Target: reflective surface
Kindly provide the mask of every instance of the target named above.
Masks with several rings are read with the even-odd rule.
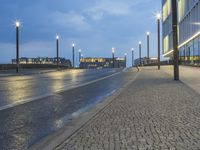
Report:
[[[48,93],[52,93],[49,96],[20,105],[7,109],[0,111],[0,149],[26,149],[28,148],[53,132],[63,127],[74,116],[79,114],[101,101],[104,97],[109,95],[125,84],[132,79],[135,74],[133,70],[129,70],[124,72],[102,80],[97,82],[92,83],[84,86],[61,92],[55,92],[56,90],[66,88],[75,84],[79,84],[85,82],[97,79],[114,73],[121,70],[100,70],[102,71],[89,70],[85,71],[81,70],[75,70],[77,71],[63,72],[57,72],[35,76],[18,77],[8,78],[4,81],[5,80],[0,79],[4,86],[1,86],[1,94],[5,93],[7,93],[3,95],[4,99],[2,100],[1,105],[20,100],[23,100],[23,98],[32,97]],[[15,88],[20,88],[19,90],[15,90]],[[16,98],[13,94],[12,93],[16,94]]]
[[[121,69],[117,69],[113,70],[106,69],[106,70],[71,70],[59,72],[52,72],[44,74],[35,75],[29,76],[22,76],[4,77],[0,78],[0,108],[6,105],[10,105],[26,101],[28,101],[36,99],[50,95],[55,92],[57,92],[61,90],[65,90],[86,82],[100,78],[111,74],[116,72],[121,71]]]

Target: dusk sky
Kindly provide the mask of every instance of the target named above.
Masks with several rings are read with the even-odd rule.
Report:
[[[157,54],[157,34],[156,21],[154,16],[156,11],[161,10],[161,0],[1,0],[0,11],[0,63],[10,63],[12,58],[15,58],[15,30],[14,23],[17,18],[22,22],[22,26],[20,29],[20,57],[53,57],[56,55],[55,38],[57,33],[61,36],[60,45],[60,56],[71,59],[71,43],[76,42],[76,54],[78,57],[78,49],[82,49],[84,57],[111,57],[111,50],[114,46],[116,50],[116,56],[123,57],[124,53],[128,53],[128,63],[131,64],[131,47],[135,48],[135,57],[138,58],[138,42],[141,40],[143,44],[143,49],[142,54],[146,57],[146,32],[150,30],[151,36],[151,50],[150,55],[155,57]]]

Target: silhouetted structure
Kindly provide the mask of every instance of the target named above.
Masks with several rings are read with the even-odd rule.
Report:
[[[86,69],[90,69],[105,68],[113,68],[113,58],[82,58],[80,61],[80,68]],[[126,67],[125,58],[114,58],[114,66],[115,68],[119,68]]]

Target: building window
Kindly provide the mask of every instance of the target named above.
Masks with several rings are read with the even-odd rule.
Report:
[[[163,49],[164,47],[164,53],[167,53],[169,50],[169,36],[168,35],[164,38],[164,42],[163,45],[164,43]]]

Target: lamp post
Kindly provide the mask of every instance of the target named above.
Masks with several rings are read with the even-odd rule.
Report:
[[[158,70],[160,70],[160,25],[161,15],[159,12],[156,16],[157,20],[157,25],[158,39]]]
[[[82,50],[80,48],[79,50],[79,67],[81,67],[81,54]]]
[[[131,49],[132,53],[132,67],[134,67],[134,48]]]
[[[112,56],[113,66],[111,67],[115,68],[115,48],[112,48]]]
[[[81,59],[85,58],[84,57],[83,53],[82,55],[81,53]]]
[[[20,72],[19,71],[19,32],[20,22],[18,21],[15,22],[16,30],[16,73]]]
[[[139,59],[140,63],[139,61],[140,67],[142,65],[141,56],[142,43],[143,42],[139,41]]]
[[[56,44],[57,58],[57,69],[59,69],[59,38],[60,38],[58,34],[56,37]]]
[[[124,54],[125,60],[125,67],[127,67],[127,53]]]
[[[150,32],[147,32],[147,56],[148,62],[149,64],[149,60],[150,56],[149,57],[150,51]]]
[[[174,80],[179,80],[179,60],[178,45],[178,36],[177,21],[177,4],[175,0],[171,0],[172,8],[172,20],[173,36],[173,45],[174,53],[173,51],[174,61]]]
[[[74,50],[75,52],[75,45],[76,44],[72,43],[72,65],[73,69],[75,64],[74,63],[75,57],[74,59],[75,56],[74,52],[75,54]]]
[[[82,50],[80,48],[79,51],[79,63],[81,59],[81,54]]]

